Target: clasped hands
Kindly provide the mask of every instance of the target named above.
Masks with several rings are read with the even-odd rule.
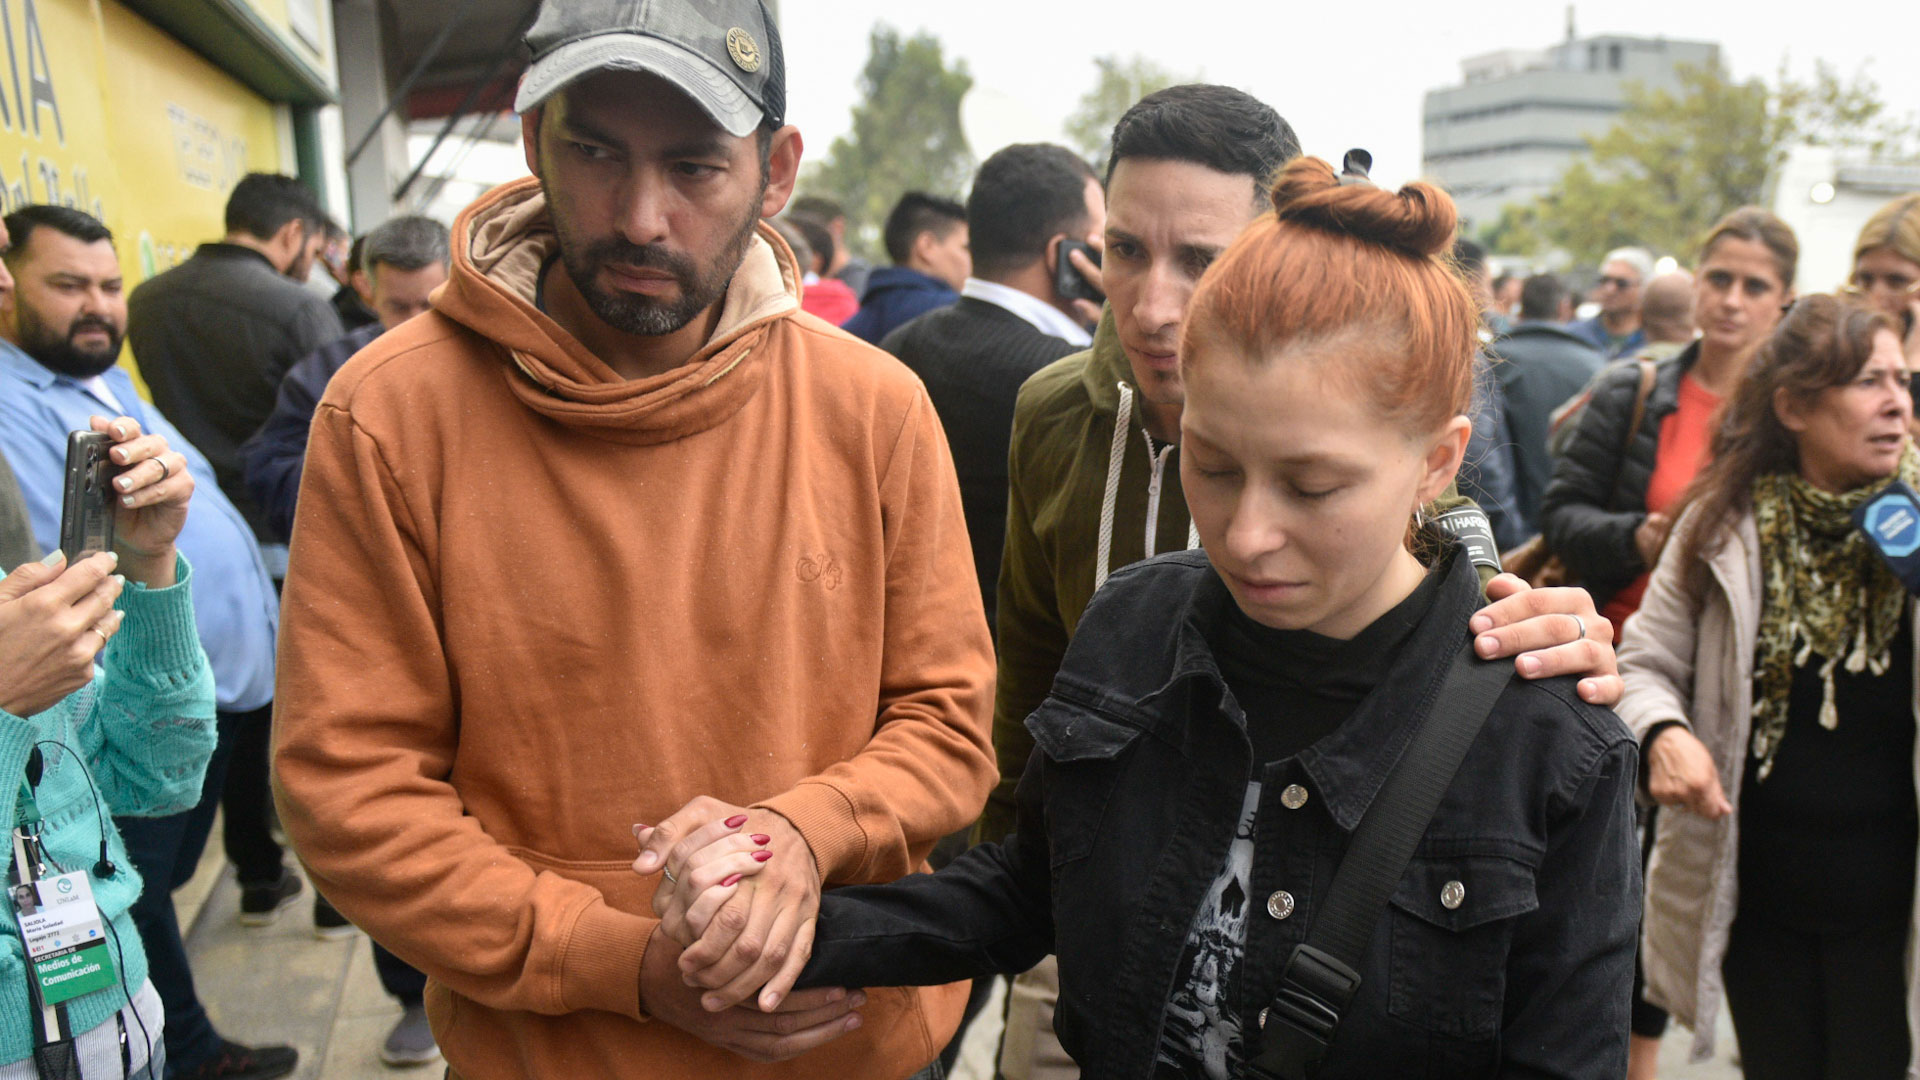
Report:
[[[632,867],[641,875],[661,875],[651,904],[661,926],[647,950],[641,977],[641,1004],[649,1015],[755,1061],[777,1061],[802,1053],[859,1027],[864,993],[833,988],[791,990],[810,956],[821,893],[820,873],[808,842],[786,818],[769,810],[744,808],[702,795],[656,826],[635,825],[640,851]]]

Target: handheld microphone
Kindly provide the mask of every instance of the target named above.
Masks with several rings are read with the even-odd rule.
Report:
[[[1911,594],[1920,596],[1920,496],[1896,478],[1884,490],[1855,509],[1851,517],[1869,544],[1882,558]]]
[[[1432,518],[1432,525],[1463,544],[1469,560],[1477,567],[1487,567],[1497,573],[1502,569],[1490,519],[1484,511],[1474,505],[1463,505]]]

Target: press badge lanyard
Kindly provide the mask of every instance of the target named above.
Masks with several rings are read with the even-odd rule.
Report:
[[[41,1080],[80,1080],[79,1059],[67,1003],[75,998],[116,985],[119,977],[108,949],[109,939],[84,870],[47,875],[50,861],[41,837],[42,820],[33,791],[43,763],[37,747],[30,757],[17,800],[16,825],[12,831],[12,897],[18,933],[24,948],[34,1041],[34,1063]]]

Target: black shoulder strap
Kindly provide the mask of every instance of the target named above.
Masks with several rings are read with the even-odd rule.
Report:
[[[1464,758],[1514,671],[1510,660],[1482,661],[1473,655],[1470,644],[1455,655],[1422,722],[1357,827],[1304,943],[1294,948],[1275,999],[1259,1016],[1262,1052],[1252,1065],[1257,1075],[1303,1080],[1312,1077],[1332,1042],[1343,1013],[1360,985],[1359,967],[1386,906]]]

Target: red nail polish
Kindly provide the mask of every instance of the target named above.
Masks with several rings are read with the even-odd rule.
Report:
[[[770,860],[773,856],[772,851],[763,850],[752,852],[752,858],[756,861],[763,863]]]
[[[719,883],[719,887],[725,888],[736,884],[742,879],[743,875],[739,873],[735,873],[725,878]]]
[[[724,824],[731,829],[736,829],[744,825],[748,819],[748,815],[740,814],[725,820]]]
[[[766,834],[753,834],[750,838],[755,844],[764,846],[770,842],[770,836]]]

